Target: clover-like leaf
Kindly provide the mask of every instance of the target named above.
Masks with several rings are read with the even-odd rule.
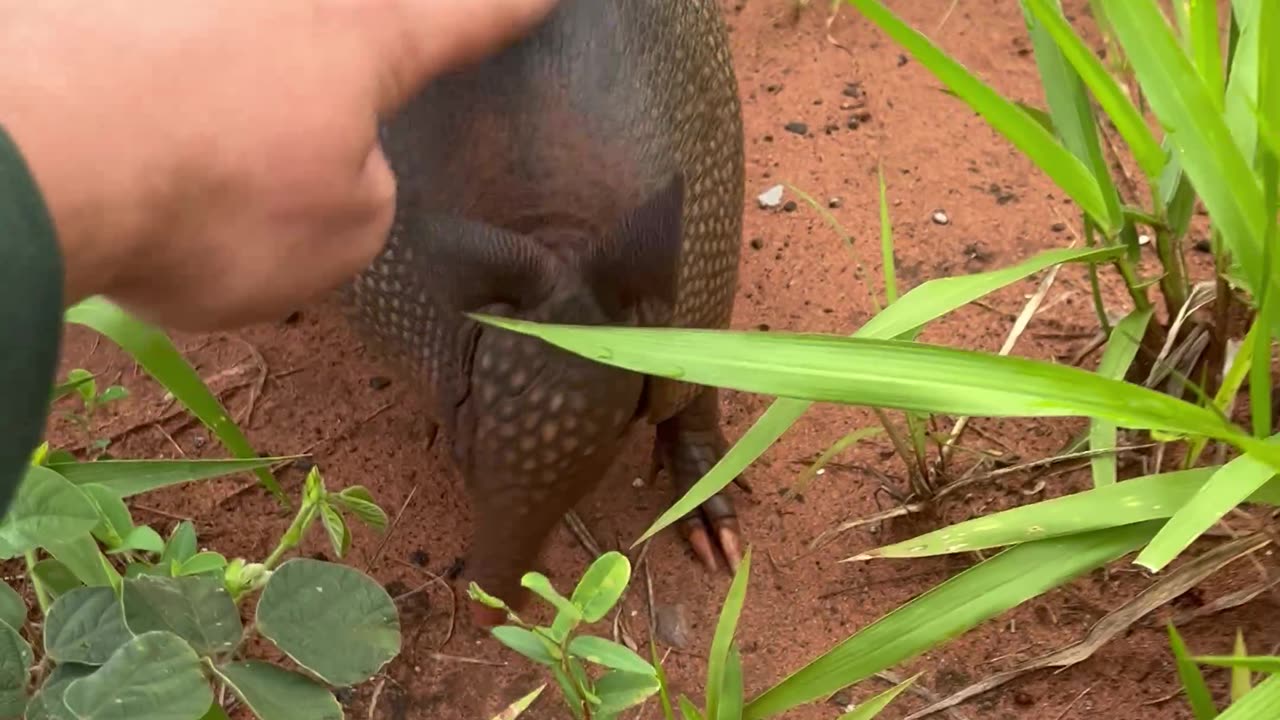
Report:
[[[32,649],[15,629],[7,625],[0,625],[0,718],[22,718],[27,702],[26,688],[31,665],[34,659]]]
[[[535,662],[546,665],[555,665],[558,660],[549,641],[538,637],[534,632],[524,628],[508,625],[492,628],[491,634],[504,645],[523,656]]]
[[[133,637],[125,624],[123,611],[116,593],[110,587],[78,587],[58,597],[49,609],[44,630],[45,653],[58,663],[71,662],[97,666],[106,663],[116,651]]]
[[[111,489],[103,485],[90,483],[78,486],[95,506],[99,514],[100,520],[93,530],[93,535],[110,548],[120,545],[133,528],[132,516],[122,497]]]
[[[602,619],[615,606],[630,580],[631,566],[625,555],[616,551],[609,551],[600,556],[586,571],[572,594],[572,602],[581,609],[584,620],[590,624]]]
[[[323,503],[320,507],[322,522],[325,528],[337,558],[344,558],[349,550],[352,540],[351,535],[346,523],[338,512],[329,504]]]
[[[64,663],[56,666],[40,688],[32,697],[27,707],[25,720],[78,720],[66,705],[64,699],[66,690],[72,681],[92,674],[97,668],[92,666],[75,663]]]
[[[18,592],[5,582],[0,582],[0,621],[18,631],[25,625],[28,609],[26,603]]]
[[[200,552],[179,565],[174,575],[179,576],[197,575],[209,573],[221,573],[227,567],[228,562],[224,555],[214,552]]]
[[[613,670],[604,675],[595,684],[594,691],[600,702],[598,713],[605,717],[612,717],[643,702],[659,690],[657,678],[651,674],[640,674]]]
[[[196,532],[193,523],[183,520],[172,532],[159,561],[161,565],[168,567],[173,562],[184,563],[196,555],[198,549]]]
[[[14,557],[48,544],[67,541],[91,530],[98,524],[99,517],[95,506],[83,492],[60,474],[44,466],[32,465],[27,468],[25,476],[15,495],[10,508],[0,525],[0,550],[3,550],[2,559]]]
[[[329,690],[304,676],[264,662],[245,661],[215,667],[215,671],[246,704],[258,720],[342,720],[344,716],[341,706]]]
[[[161,537],[153,528],[144,525],[132,528],[111,551],[112,554],[127,552],[145,552],[159,554],[163,552],[165,545],[164,541]]]
[[[582,619],[582,614],[580,609],[557,591],[546,576],[537,572],[529,572],[524,575],[521,580],[522,585],[549,603],[557,609],[559,616],[563,616],[571,626]]]
[[[630,673],[657,675],[654,667],[635,652],[626,647],[605,638],[587,635],[576,636],[570,643],[569,650],[573,655],[598,665]]]
[[[376,503],[371,493],[362,486],[353,486],[347,488],[335,495],[330,495],[330,500],[357,516],[360,520],[370,527],[380,531],[386,529],[388,522],[387,514]]]
[[[143,575],[124,580],[123,605],[126,625],[136,635],[154,631],[169,631],[182,638],[201,656],[213,656],[233,650],[239,643],[243,629],[238,609],[220,579],[208,576],[170,577],[154,575]]]
[[[108,662],[91,675],[71,681],[66,690],[63,700],[78,720],[197,720],[205,715],[213,701],[213,693],[201,670],[201,661],[190,645],[172,633],[158,631],[136,636],[114,653]]]
[[[399,653],[401,645],[400,622],[393,600],[381,585],[353,568],[306,558],[294,558],[280,565],[266,584],[259,599],[256,616],[259,632],[302,666],[333,686],[352,686],[370,678]]]

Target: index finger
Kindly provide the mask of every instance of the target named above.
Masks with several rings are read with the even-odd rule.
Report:
[[[377,54],[380,79],[377,101],[379,113],[392,111],[410,99],[431,77],[499,50],[532,29],[551,12],[560,0],[364,0],[363,5],[372,35],[373,48]]]

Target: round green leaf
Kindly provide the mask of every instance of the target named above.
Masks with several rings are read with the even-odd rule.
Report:
[[[282,564],[267,583],[260,597],[256,615],[259,631],[294,660],[333,686],[351,686],[369,679],[398,654],[401,646],[400,624],[394,601],[376,581],[352,568],[305,558],[297,558]]]
[[[84,585],[66,565],[59,560],[48,558],[36,563],[31,572],[44,586],[50,597],[55,599],[68,592]]]
[[[91,531],[98,523],[99,519],[95,506],[83,492],[57,472],[42,466],[30,466],[15,496],[9,511],[0,524],[0,547],[4,548],[6,560],[44,545],[69,541],[84,533]]]
[[[224,555],[214,552],[202,552],[181,563],[175,574],[180,576],[195,575],[210,573],[216,573],[220,576],[228,564]]]
[[[512,650],[533,661],[547,665],[556,665],[557,661],[548,647],[546,642],[535,635],[532,631],[516,626],[505,625],[493,628],[491,632],[496,639]]]
[[[171,562],[185,563],[197,554],[197,536],[192,522],[183,520],[172,532],[160,559],[159,564],[168,567]]]
[[[616,551],[609,551],[594,561],[583,576],[574,591],[572,598],[573,603],[581,609],[584,620],[589,623],[599,622],[610,611],[620,598],[629,581],[631,570],[630,562],[625,555]]]
[[[238,609],[220,578],[207,576],[167,577],[158,575],[143,575],[124,580],[123,603],[125,621],[130,631],[137,635],[153,631],[169,631],[184,639],[200,656],[209,656],[232,651],[240,641],[243,629]]]
[[[201,670],[201,661],[192,648],[178,636],[167,632],[150,632],[135,637],[113,654],[108,662],[91,675],[72,681],[65,692],[64,703],[79,720],[197,720],[205,715],[213,701],[213,693]]]
[[[0,718],[15,718],[22,717],[27,703],[26,687],[30,668],[33,662],[33,654],[31,648],[15,629],[7,625],[0,625]]]
[[[601,716],[612,717],[641,703],[659,690],[658,680],[655,676],[625,672],[615,670],[604,675],[595,685],[594,691],[601,701],[597,711]]]
[[[16,630],[20,630],[26,622],[28,609],[21,595],[5,582],[0,582],[0,621]]]
[[[65,705],[64,698],[66,690],[72,681],[92,674],[97,668],[76,663],[64,663],[56,666],[43,685],[31,699],[26,711],[25,720],[78,720]]]
[[[99,522],[93,531],[94,536],[108,546],[114,546],[123,541],[133,528],[133,519],[125,502],[117,492],[103,485],[90,483],[78,486],[96,507],[100,517]]]
[[[629,648],[604,638],[586,635],[576,636],[570,643],[569,650],[574,655],[595,664],[630,673],[656,675],[656,671],[651,664]]]
[[[264,662],[248,661],[228,664],[214,668],[217,673],[249,707],[259,720],[343,720],[344,715],[341,706],[329,690],[304,676]]]
[[[44,630],[45,653],[58,663],[74,662],[97,666],[106,663],[118,649],[133,638],[125,624],[123,612],[114,590],[108,587],[79,587],[60,595],[49,609]]]

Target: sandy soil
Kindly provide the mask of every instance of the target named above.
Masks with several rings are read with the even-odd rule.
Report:
[[[727,5],[746,118],[748,185],[741,281],[735,327],[850,332],[874,313],[866,284],[881,292],[875,172],[882,163],[890,192],[902,284],[1010,265],[1043,250],[1078,243],[1079,221],[1070,204],[1035,168],[855,11],[844,9],[831,30],[847,51],[826,41],[824,2],[797,12],[791,0],[735,0]],[[176,338],[265,454],[313,453],[331,486],[364,483],[399,522],[384,547],[377,536],[359,530],[352,559],[398,594],[422,588],[402,601],[405,651],[381,679],[343,694],[350,717],[416,720],[480,720],[544,681],[542,674],[459,621],[451,631],[454,601],[444,584],[430,581],[458,570],[471,523],[467,499],[441,448],[429,446],[429,426],[411,388],[361,347],[331,302],[305,308],[286,322],[229,335]],[[865,443],[842,455],[799,501],[778,495],[818,453],[850,430],[875,422],[864,410],[817,406],[746,475],[753,493],[734,492],[757,557],[740,633],[749,691],[760,691],[884,613],[974,562],[965,556],[922,561],[837,562],[856,552],[996,508],[1083,489],[1086,471],[1052,475],[1012,474],[957,495],[936,514],[861,527],[802,558],[808,543],[826,528],[892,506],[880,484],[904,487],[902,466],[882,440]],[[1029,674],[966,703],[953,718],[1186,718],[1161,625],[1169,613],[1186,611],[1256,580],[1256,568],[1240,563],[1162,609],[1073,668]],[[1081,638],[1096,621],[1149,583],[1138,570],[1122,565],[1043,596],[896,671],[926,671],[919,684],[940,696]],[[949,0],[896,0],[889,5],[1001,91],[1016,99],[1041,103],[1037,74],[1017,5],[1003,0],[961,1],[939,31]],[[134,506],[136,517],[167,533],[178,517],[194,519],[204,543],[225,553],[264,557],[289,521],[249,477],[235,477],[148,496]],[[128,385],[134,395],[105,415],[97,435],[118,437],[110,451],[121,457],[213,456],[221,452],[202,429],[180,417],[160,422],[159,392],[131,362],[87,332],[71,329],[63,368],[83,366]],[[666,666],[678,690],[701,694],[701,663],[729,577],[704,574],[674,533],[663,533],[648,551],[655,602],[688,620],[688,645],[672,650]],[[627,546],[671,500],[667,484],[644,485],[651,433],[638,437],[579,513],[603,544]],[[1065,362],[1089,341],[1095,329],[1084,272],[1064,267],[1014,353]],[[1039,279],[1037,275],[929,327],[926,341],[997,351]],[[1226,652],[1237,627],[1263,652],[1280,640],[1275,599],[1265,594],[1248,606],[1182,626],[1197,652]],[[967,442],[1027,460],[1057,451],[1083,423],[976,420]],[[801,199],[787,209],[761,210],[754,196],[779,182],[792,183],[821,201],[853,236],[851,248]],[[563,527],[553,539],[544,564],[554,582],[568,589],[590,558]],[[730,437],[737,437],[767,407],[767,398],[726,392],[724,403]],[[647,638],[643,592],[626,599],[627,622],[641,642]],[[533,719],[568,717],[550,691],[528,716]],[[786,717],[837,718],[839,707],[820,703]],[[888,686],[874,679],[835,699],[849,703]],[[897,719],[924,705],[913,694],[884,714]],[[303,551],[327,558],[328,545],[318,528]],[[305,471],[295,466],[279,476],[296,493]],[[1107,290],[1114,312],[1128,309],[1112,282]],[[53,439],[74,445],[79,439],[58,425]],[[1222,692],[1227,675],[1214,672],[1211,684]],[[803,135],[785,129],[792,122],[808,126]],[[1082,19],[1082,1],[1067,4]],[[659,717],[652,703],[642,717]]]

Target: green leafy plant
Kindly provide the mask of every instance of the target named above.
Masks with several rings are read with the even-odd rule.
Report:
[[[1280,138],[1272,118],[1280,117],[1280,51],[1269,41],[1280,29],[1280,5],[1259,0],[1232,0],[1225,65],[1217,43],[1223,29],[1209,3],[1180,4],[1176,31],[1153,0],[1096,0],[1092,2],[1163,132],[1158,136],[1133,98],[1073,29],[1056,0],[1021,1],[1049,108],[1040,110],[1006,99],[875,0],[849,0],[1053,180],[1079,207],[1088,248],[1046,252],[1008,269],[925,282],[891,303],[849,337],[796,333],[556,326],[485,317],[480,319],[606,364],[653,375],[778,397],[713,469],[657,520],[637,542],[651,537],[724,488],[817,401],[965,417],[1085,417],[1090,423],[1080,445],[1089,449],[1093,489],[1000,512],[858,554],[848,560],[1000,551],[886,615],[745,704],[743,718],[765,718],[822,697],[929,650],[1017,605],[1134,552],[1137,563],[1156,574],[1152,595],[1190,583],[1272,541],[1261,527],[1172,571],[1168,566],[1229,512],[1247,504],[1280,505],[1273,478],[1280,467],[1280,451],[1271,428],[1270,371],[1273,341],[1280,326],[1274,308]],[[984,295],[1064,262],[1088,263],[1105,347],[1096,371],[994,354],[934,346],[913,340],[924,325]],[[1180,466],[1122,480],[1115,461],[1117,430],[1145,430]],[[1216,277],[1207,286],[1190,284],[1182,254],[1197,204],[1207,210]],[[1115,180],[1099,136],[1109,122],[1142,172],[1148,197],[1127,197]],[[1101,297],[1096,273],[1107,263],[1123,278],[1132,308],[1113,316]],[[1247,332],[1233,355],[1226,311],[1234,304],[1245,312]],[[1234,404],[1246,379],[1250,397],[1248,426],[1233,421]],[[1238,453],[1235,459],[1202,465],[1203,451],[1211,442]],[[1162,270],[1152,278],[1138,274],[1141,253],[1153,252]],[[1166,317],[1157,323],[1151,289],[1162,295]]]
[[[614,550],[601,555],[586,571],[569,598],[564,597],[540,573],[527,573],[521,584],[556,612],[550,626],[533,625],[522,619],[501,600],[490,595],[473,582],[469,588],[470,599],[507,613],[509,623],[493,629],[492,633],[504,646],[551,670],[574,717],[583,720],[610,720],[658,695],[667,720],[699,720],[738,720],[771,715],[747,715],[740,653],[734,636],[745,601],[751,564],[751,548],[747,549],[724,601],[707,658],[705,696],[700,704],[682,694],[673,701],[654,643],[650,645],[652,661],[646,660],[633,650],[609,639],[577,632],[584,626],[603,620],[616,606],[631,581],[631,565],[626,556]],[[917,678],[913,677],[851,709],[841,720],[869,720],[875,717]],[[541,688],[516,702],[495,720],[518,717],[538,698]],[[587,671],[588,664],[604,672],[597,678]]]
[[[73,396],[79,399],[81,408],[77,411],[63,411],[59,413],[73,422],[85,435],[91,449],[98,452],[105,451],[111,442],[107,438],[92,438],[91,419],[104,406],[128,397],[128,390],[120,385],[111,385],[99,391],[95,377],[91,372],[82,368],[75,368],[68,373],[66,381],[55,387],[52,399],[55,402],[65,397]]]
[[[1172,650],[1187,701],[1196,720],[1212,720],[1217,717],[1226,720],[1259,720],[1275,717],[1280,707],[1280,658],[1269,656],[1249,656],[1242,634],[1237,632],[1234,652],[1228,656],[1192,656],[1175,628],[1170,624],[1168,630]],[[1205,680],[1199,665],[1206,665],[1229,669],[1231,673],[1230,696],[1227,708],[1220,713]],[[1256,672],[1268,676],[1261,682],[1254,686],[1252,674]]]
[[[361,522],[379,531],[387,527],[387,515],[361,485],[330,492],[316,467],[308,472],[294,520],[266,559],[229,558],[200,546],[193,523],[183,520],[165,539],[150,526],[134,524],[127,500],[146,492],[239,472],[257,472],[269,489],[277,486],[266,468],[287,458],[257,457],[214,396],[163,334],[142,324],[97,298],[67,313],[119,340],[157,379],[243,457],[215,460],[80,460],[45,443],[35,451],[8,513],[0,522],[0,560],[21,559],[37,605],[32,609],[12,585],[0,584],[0,717],[53,720],[224,718],[229,692],[263,720],[343,718],[332,689],[367,681],[399,653],[401,640],[396,606],[380,584],[352,567],[305,558],[287,558],[318,520],[339,560],[351,548],[350,522]],[[53,391],[53,399],[79,393],[88,414],[123,394],[110,388],[99,393],[90,373],[75,371]],[[256,633],[289,658],[296,670],[245,656],[244,648]],[[253,620],[247,627],[240,618],[246,610]]]

